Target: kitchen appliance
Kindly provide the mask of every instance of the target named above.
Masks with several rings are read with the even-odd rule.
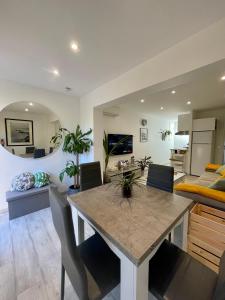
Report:
[[[199,176],[204,172],[205,168],[206,165],[212,161],[213,152],[214,148],[213,146],[214,138],[214,132],[212,131],[194,131],[192,134],[192,144],[191,165],[191,174],[194,175]]]

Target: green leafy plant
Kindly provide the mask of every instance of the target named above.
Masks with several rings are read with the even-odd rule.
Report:
[[[78,124],[74,132],[68,130],[68,129],[64,128],[60,128],[56,135],[52,137],[51,142],[55,145],[59,145],[63,141],[62,151],[66,153],[74,154],[76,157],[76,164],[73,162],[74,165],[71,164],[71,161],[67,162],[68,166],[66,165],[66,168],[60,173],[61,177],[63,180],[64,176],[62,177],[61,173],[66,174],[70,177],[71,171],[74,175],[74,186],[75,188],[79,188],[79,158],[80,154],[82,154],[86,152],[89,152],[91,147],[93,143],[89,136],[92,132],[92,129],[90,129],[86,132],[83,133],[79,125]],[[64,170],[68,170],[68,172],[66,171]]]
[[[61,172],[59,176],[60,181],[62,182],[64,178],[64,176],[65,174],[71,178],[77,176],[75,175],[79,174],[79,166],[75,165],[76,164],[72,161],[67,161],[66,166]]]
[[[165,141],[168,136],[172,134],[173,133],[169,130],[161,130],[160,132],[162,141]]]
[[[147,166],[148,168],[151,163],[152,163],[151,158],[151,156],[145,156],[144,158],[136,161],[137,164],[141,169],[143,172]]]
[[[107,175],[107,169],[109,161],[110,156],[113,156],[114,152],[119,145],[124,144],[122,143],[128,139],[128,136],[126,136],[119,141],[114,145],[110,151],[109,152],[108,143],[108,136],[104,130],[103,146],[105,155],[105,160],[104,177],[104,183],[108,182]]]
[[[118,187],[119,185],[122,189],[122,193],[124,197],[129,198],[132,196],[132,191],[133,185],[135,185],[139,186],[138,182],[138,178],[134,172],[131,173],[131,174],[124,176],[121,177],[117,185]]]

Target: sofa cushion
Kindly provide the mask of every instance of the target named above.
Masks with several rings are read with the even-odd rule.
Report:
[[[34,174],[35,182],[35,184],[34,184],[36,188],[38,188],[48,185],[50,183],[49,176],[47,173],[43,172],[38,172]]]
[[[216,181],[214,183],[210,184],[209,188],[210,188],[221,191],[225,191],[225,178],[223,177],[220,178]]]
[[[12,181],[10,190],[13,191],[25,191],[30,189],[34,187],[35,179],[33,174],[29,172],[25,172],[23,173],[18,175],[14,177]]]

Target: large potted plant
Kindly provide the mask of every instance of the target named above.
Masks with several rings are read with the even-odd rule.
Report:
[[[69,130],[65,128],[60,128],[56,135],[52,137],[51,141],[55,144],[60,144],[62,140],[63,142],[62,151],[66,153],[74,154],[76,158],[76,164],[72,161],[67,161],[65,169],[61,172],[59,177],[62,182],[63,179],[65,174],[69,176],[70,177],[74,177],[74,188],[79,188],[80,184],[79,183],[79,158],[80,154],[82,154],[86,152],[89,152],[91,147],[93,143],[89,136],[92,132],[92,129],[90,129],[86,132],[83,133],[79,125],[78,124],[74,132]]]

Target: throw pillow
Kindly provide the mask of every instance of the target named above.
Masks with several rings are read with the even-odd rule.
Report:
[[[43,172],[38,172],[34,174],[35,180],[35,187],[38,188],[48,185],[50,183],[49,176],[47,173]]]
[[[13,191],[25,191],[29,189],[33,188],[35,181],[33,174],[29,172],[25,172],[23,173],[18,175],[14,177],[12,181],[10,190]]]
[[[222,172],[225,171],[225,165],[223,165],[217,169],[216,172],[217,174],[221,174],[222,176]]]
[[[222,177],[220,178],[216,181],[214,183],[210,184],[209,188],[210,188],[221,191],[225,191],[225,178]]]

